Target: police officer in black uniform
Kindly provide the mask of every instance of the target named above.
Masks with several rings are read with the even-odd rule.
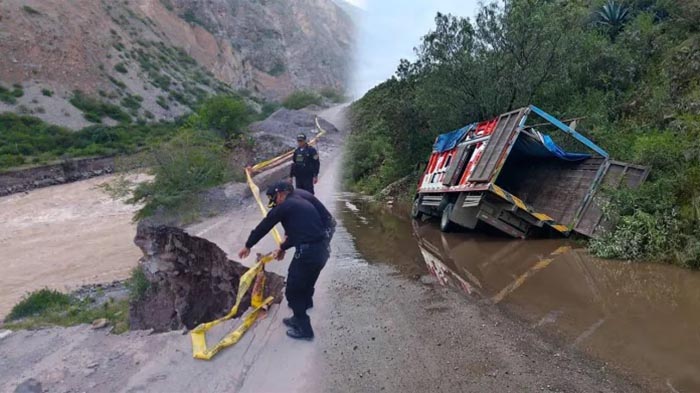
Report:
[[[293,161],[289,178],[296,178],[296,185],[297,189],[302,189],[314,194],[314,186],[317,182],[320,168],[320,162],[317,150],[313,147],[308,145],[305,134],[299,134],[297,137],[298,146],[295,150],[291,160]]]
[[[288,182],[280,182],[268,188],[267,193],[272,208],[267,215],[250,234],[244,248],[239,251],[239,258],[246,258],[250,253],[250,249],[266,235],[277,223],[281,223],[285,231],[286,239],[275,253],[276,260],[283,260],[287,248],[296,247],[294,257],[289,267],[285,293],[289,306],[293,311],[293,317],[283,319],[283,323],[289,327],[287,335],[293,338],[309,340],[313,339],[314,333],[306,310],[313,306],[314,287],[320,273],[329,257],[329,241],[332,231],[328,226],[335,225],[335,221],[324,205],[312,195],[302,190],[295,190]]]

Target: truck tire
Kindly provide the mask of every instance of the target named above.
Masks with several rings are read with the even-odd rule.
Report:
[[[440,223],[440,230],[443,232],[452,232],[455,228],[456,224],[452,222],[449,218],[454,208],[454,203],[450,202],[445,207],[442,212]]]
[[[412,206],[411,213],[411,217],[416,220],[422,218],[423,214],[420,210],[420,205],[421,201],[419,196],[417,196],[414,200]]]

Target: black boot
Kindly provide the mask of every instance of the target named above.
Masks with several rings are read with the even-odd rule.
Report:
[[[287,332],[288,336],[295,339],[312,340],[314,336],[314,333],[310,323],[310,318],[305,313],[297,313],[292,317],[296,323],[296,326],[291,327]]]
[[[313,340],[314,336],[313,330],[303,331],[303,330],[296,327],[295,327],[288,329],[288,330],[286,334],[290,337],[296,339],[305,340],[309,341]]]
[[[298,323],[294,316],[288,318],[284,318],[282,321],[285,326],[292,328],[296,328],[298,327]]]

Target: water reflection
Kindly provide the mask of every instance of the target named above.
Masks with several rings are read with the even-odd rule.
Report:
[[[567,346],[574,347],[642,378],[650,379],[660,388],[670,391],[687,392],[700,392],[700,274],[666,265],[625,263],[592,258],[587,252],[564,240],[513,240],[467,233],[442,234],[432,222],[419,223],[390,214],[375,205],[363,200],[353,200],[355,210],[341,209],[344,223],[355,239],[357,248],[369,262],[392,264],[412,276],[430,273],[442,284],[458,289],[469,296],[488,299],[520,317],[542,332],[565,340]]]

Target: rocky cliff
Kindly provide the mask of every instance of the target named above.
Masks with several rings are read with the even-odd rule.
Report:
[[[296,89],[319,90],[323,88],[345,89],[352,58],[354,29],[352,21],[344,11],[330,0],[5,0],[0,3],[0,110],[32,114],[51,122],[77,128],[87,124],[79,109],[69,102],[77,89],[100,101],[126,108],[134,119],[148,120],[174,117],[187,111],[201,97],[214,92],[237,91],[277,101]]]

